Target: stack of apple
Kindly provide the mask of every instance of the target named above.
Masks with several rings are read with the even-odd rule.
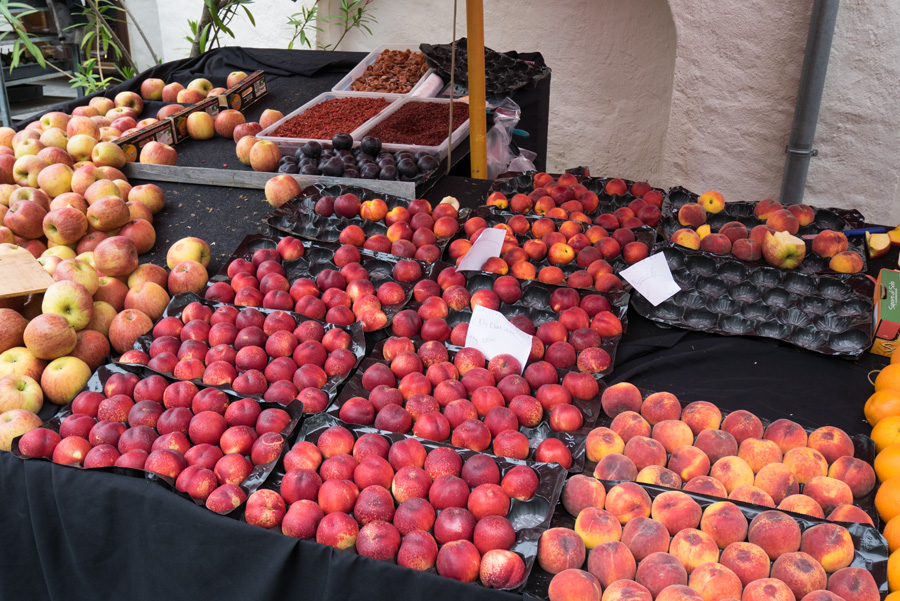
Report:
[[[721,193],[709,190],[698,197],[696,202],[687,202],[678,209],[676,219],[681,228],[673,232],[669,239],[673,244],[718,255],[733,256],[744,261],[754,262],[762,259],[771,266],[788,269],[796,269],[806,257],[807,249],[806,242],[798,236],[799,229],[814,224],[816,213],[813,208],[802,204],[790,205],[786,208],[774,199],[764,199],[755,204],[753,214],[761,223],[750,229],[740,220],[727,221],[713,233],[706,217],[726,211],[727,206]],[[825,229],[815,235],[812,244],[812,251],[827,261],[828,268],[839,273],[858,273],[864,270],[865,264],[862,255],[850,249],[846,236],[840,231]],[[889,247],[889,243],[880,247],[872,256],[884,255]]]
[[[547,592],[550,601],[620,601],[638,599],[663,601],[741,599],[745,601],[824,601],[836,600],[879,601],[879,586],[872,574],[873,565],[886,562],[886,545],[874,528],[842,525],[794,516],[775,510],[759,510],[727,501],[716,502],[677,491],[665,491],[626,482],[608,488],[584,475],[570,478],[563,493],[563,505],[575,519],[574,529],[556,526],[541,534],[536,557],[542,569],[552,575]]]
[[[712,403],[699,400],[683,407],[675,395],[663,391],[644,395],[633,384],[621,382],[607,388],[600,397],[604,411],[612,420],[608,427],[595,428],[587,437],[586,448],[587,460],[595,462],[594,477],[606,480],[630,480],[761,505],[834,521],[874,523],[868,512],[853,504],[870,495],[877,483],[873,466],[855,455],[854,441],[840,428],[825,426],[809,432],[791,420],[780,419],[767,425],[750,411],[738,410],[725,415]]]
[[[420,279],[424,272],[422,265],[415,261],[378,258],[351,245],[343,245],[336,249],[323,245],[309,245],[308,252],[299,240],[290,236],[279,239],[255,235],[246,239],[226,265],[224,275],[216,276],[217,281],[208,288],[204,296],[210,300],[247,306],[293,311],[310,318],[343,325],[359,322],[366,333],[384,328],[410,298],[411,282]],[[273,244],[275,248],[259,248],[251,252],[247,246],[251,244]],[[305,268],[300,260],[307,256]]]
[[[332,410],[345,422],[373,426],[380,430],[405,434],[409,432],[420,438],[437,442],[449,441],[455,446],[481,452],[490,449],[495,456],[557,463],[570,470],[584,440],[585,416],[579,406],[596,402],[601,385],[588,373],[559,371],[547,361],[532,362],[522,371],[517,360],[510,355],[499,355],[488,361],[476,348],[464,347],[451,354],[445,344],[435,341],[417,343],[406,337],[394,336],[386,340],[381,348],[383,360],[367,359],[341,393],[339,407]]]
[[[603,292],[621,290],[623,286],[609,262],[621,256],[627,265],[648,257],[652,240],[637,240],[633,230],[627,228],[617,229],[611,236],[601,226],[589,226],[583,222],[567,221],[559,225],[549,218],[527,218],[521,215],[514,216],[507,222],[490,226],[484,217],[476,215],[467,219],[464,225],[465,238],[456,239],[448,246],[448,256],[458,264],[468,252],[482,231],[489,227],[505,230],[506,234],[500,257],[490,257],[482,267],[483,271],[504,275],[508,274],[523,280],[537,280],[546,284],[565,285],[574,288],[594,288]]]
[[[459,230],[459,214],[456,200],[442,202],[433,208],[427,200],[389,199],[394,207],[389,209],[388,204],[375,193],[364,189],[354,188],[359,194],[349,191],[335,196],[319,195],[317,199],[306,199],[297,206],[284,207],[268,218],[269,224],[280,229],[289,229],[305,237],[325,242],[339,242],[375,252],[387,253],[431,263],[439,259],[445,245]],[[370,200],[361,200],[361,196]]]
[[[94,468],[115,466],[145,470],[172,479],[178,489],[217,512],[224,513],[233,509],[247,497],[240,485],[252,475],[261,482],[280,456],[285,440],[297,425],[301,412],[298,404],[285,409],[231,396],[216,388],[198,387],[189,382],[172,382],[159,375],[143,377],[111,366],[98,371],[97,386],[92,386],[77,395],[67,409],[42,428],[30,430],[17,440],[18,455],[29,458],[47,458],[58,464]]]
[[[264,397],[267,401],[288,404],[294,397],[303,401],[305,412],[323,411],[330,401],[329,396],[356,366],[364,351],[361,328],[357,326],[340,327],[293,315],[285,311],[238,307],[199,300],[195,295],[186,294],[174,298],[165,315],[152,329],[152,336],[137,341],[142,350],[133,350],[122,355],[120,362],[145,365],[150,369],[183,380],[193,380],[208,385],[225,387],[243,395]]]
[[[517,328],[534,337],[529,362],[545,359],[559,369],[576,369],[590,373],[606,372],[613,362],[609,353],[613,351],[623,330],[622,319],[627,313],[627,296],[616,299],[616,314],[608,298],[599,294],[581,294],[572,288],[554,288],[551,292],[538,284],[526,285],[527,296],[519,280],[509,275],[494,277],[478,274],[468,279],[452,265],[442,268],[435,280],[421,280],[414,289],[418,322],[408,312],[400,317],[393,332],[412,337],[419,336],[426,341],[448,342],[456,346],[465,346],[471,310],[478,306],[506,313],[515,313],[509,319]],[[548,302],[552,312],[533,306]],[[478,282],[485,277],[489,277],[488,282]],[[412,333],[418,323],[418,333]]]
[[[386,436],[320,420],[286,455],[278,490],[258,489],[246,502],[245,521],[264,528],[280,528],[285,535],[318,542],[342,550],[356,550],[357,554],[421,571],[435,570],[440,575],[465,582],[479,581],[486,587],[512,589],[524,584],[534,558],[535,529],[516,529],[508,517],[511,509],[536,527],[550,522],[547,507],[555,506],[554,490],[564,476],[560,469],[509,461],[398,436]]]
[[[555,179],[549,174],[541,172],[535,174],[530,185],[525,187],[515,186],[521,191],[507,194],[500,191],[491,192],[485,204],[501,211],[506,210],[526,215],[532,212],[549,218],[580,221],[592,223],[588,215],[596,212],[602,207],[608,210],[614,208],[609,203],[601,203],[600,197],[573,174],[565,173]],[[617,200],[631,198],[627,205],[618,207],[614,210],[598,215],[592,222],[609,230],[614,230],[623,227],[630,229],[644,225],[654,227],[659,223],[664,195],[661,190],[651,188],[646,182],[628,182],[619,178],[611,178],[603,184],[602,190],[607,196]],[[527,193],[523,193],[526,188],[531,188]],[[589,185],[596,185],[591,180]]]

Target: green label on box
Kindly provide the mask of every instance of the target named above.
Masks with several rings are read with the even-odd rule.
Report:
[[[881,319],[891,321],[896,323],[900,323],[900,272],[889,270],[882,270],[880,275],[881,283],[883,290],[883,295],[880,307]]]

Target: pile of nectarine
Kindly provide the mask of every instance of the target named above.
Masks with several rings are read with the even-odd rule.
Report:
[[[173,382],[160,375],[142,377],[119,368],[102,368],[96,379],[99,386],[91,386],[76,396],[66,411],[43,427],[29,431],[18,440],[18,453],[23,457],[51,459],[55,463],[93,468],[114,466],[140,469],[170,478],[178,489],[217,513],[229,513],[247,498],[241,485],[253,473],[260,477],[273,470],[285,441],[299,421],[301,409],[298,403],[288,407],[232,396],[216,388],[197,386],[190,382]]]
[[[285,456],[277,490],[261,490],[249,497],[244,517],[248,523],[267,528],[279,527],[285,535],[318,542],[341,550],[354,548],[360,555],[381,560],[395,560],[398,565],[421,571],[435,569],[439,575],[466,582],[479,581],[487,587],[513,589],[525,582],[534,556],[535,533],[515,527],[507,517],[514,502],[520,515],[531,513],[535,524],[548,523],[550,516],[544,504],[562,478],[562,471],[548,466],[530,466],[395,435],[385,435],[343,426],[332,420],[318,420],[305,426],[301,438]]]
[[[267,217],[267,222],[274,228],[322,242],[337,242],[376,252],[392,254],[407,258],[413,258],[430,263],[439,259],[446,244],[459,230],[458,202],[442,202],[433,208],[426,199],[407,200],[398,198],[388,198],[390,205],[376,193],[365,189],[339,187],[343,193],[333,196],[318,192],[296,204],[288,203]]]
[[[875,472],[870,464],[856,457],[854,441],[840,428],[827,425],[809,432],[794,421],[782,419],[766,424],[751,412],[740,410],[724,414],[712,403],[698,400],[683,407],[675,395],[665,392],[645,394],[630,383],[622,382],[609,387],[603,393],[601,400],[605,414],[613,421],[592,431],[587,437],[586,450],[588,460],[596,463],[594,477],[607,480],[631,480],[762,505],[835,521],[873,523],[872,518],[853,502],[867,496],[876,487]]]
[[[323,411],[330,402],[329,396],[354,368],[364,352],[363,336],[359,326],[342,327],[296,316],[284,311],[244,308],[198,300],[193,294],[174,298],[169,314],[156,323],[150,336],[137,341],[142,350],[133,350],[122,355],[119,362],[145,365],[150,369],[183,380],[194,380],[207,385],[221,386],[243,395],[262,397],[269,401],[287,404],[296,397],[303,401],[305,413]]]
[[[341,325],[359,322],[367,333],[386,327],[398,310],[404,306],[411,296],[412,282],[419,280],[428,268],[415,260],[380,257],[351,245],[343,245],[337,248],[326,245],[302,242],[290,236],[280,239],[257,235],[246,238],[206,292],[205,297],[210,300],[246,306],[294,311],[307,317]],[[250,251],[251,246],[264,246]]]
[[[543,533],[539,542],[538,561],[543,570],[553,575],[548,592],[550,601],[597,599],[640,599],[742,599],[746,601],[838,599],[879,600],[879,585],[870,571],[870,560],[857,553],[856,539],[874,537],[871,550],[876,556],[884,551],[875,530],[854,525],[849,528],[820,520],[801,518],[775,510],[759,510],[726,501],[717,502],[677,491],[667,491],[631,483],[604,486],[583,475],[569,479],[563,493],[563,505],[575,519],[574,528],[558,526]]]

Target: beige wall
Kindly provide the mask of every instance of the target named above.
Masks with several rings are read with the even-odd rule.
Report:
[[[717,188],[730,200],[752,200],[778,196],[813,0],[571,0],[544,3],[533,0],[493,0],[485,3],[485,42],[494,50],[540,51],[553,70],[548,166],[553,171],[579,165],[591,166],[593,173],[648,180],[655,185],[683,185],[699,192]],[[840,7],[815,145],[820,155],[812,159],[805,201],[815,205],[859,208],[871,221],[900,223],[900,146],[895,141],[900,113],[900,5],[896,0],[843,0]],[[448,42],[452,34],[452,3],[442,0],[373,0],[374,36],[348,35],[339,49],[367,51],[378,44],[398,42]],[[256,30],[242,18],[236,19],[237,45],[285,47],[291,31],[284,23],[288,14],[299,10],[299,2],[268,0],[250,5],[258,21]],[[164,61],[186,56],[187,17],[197,18],[201,0],[156,0],[158,23],[149,15],[145,29],[162,41]],[[456,36],[465,35],[464,2],[460,2]],[[327,30],[320,39],[332,44],[339,34]],[[332,12],[338,0],[328,0]]]

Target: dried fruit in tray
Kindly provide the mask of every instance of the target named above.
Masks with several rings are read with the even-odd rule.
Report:
[[[296,400],[287,405],[242,398],[234,393],[174,380],[142,370],[106,365],[97,370],[80,393],[48,422],[14,441],[13,452],[22,458],[45,458],[64,465],[75,465],[90,469],[101,468],[125,475],[144,477],[185,495],[219,513],[228,513],[235,505],[215,505],[221,499],[245,498],[268,478],[302,418],[302,405]]]
[[[284,205],[265,218],[266,223],[274,230],[321,242],[349,244],[375,252],[385,253],[432,262],[438,259],[451,238],[458,232],[460,212],[451,203],[441,203],[432,208],[429,202],[423,199],[408,200],[388,195],[382,195],[367,189],[353,186],[327,186],[319,184],[305,189],[302,196]]]
[[[343,97],[330,98],[308,108],[303,112],[287,120],[269,134],[274,137],[330,140],[334,135],[343,132],[351,132],[389,106],[390,102],[382,98],[360,97],[347,96]]]
[[[674,296],[655,307],[636,291],[632,297],[632,306],[643,317],[678,327],[726,335],[753,335],[786,341],[806,349],[826,354],[856,357],[871,345],[873,330],[873,306],[874,284],[867,276],[860,274],[813,275],[765,266],[751,266],[736,260],[703,252],[673,246],[660,249],[665,255],[674,279],[683,289]]]
[[[398,93],[403,94],[409,92],[429,69],[423,53],[406,50],[395,50],[387,49],[380,53],[373,63],[367,66],[363,74],[351,83],[350,89],[356,91]]]
[[[234,391],[243,395],[286,404],[296,397],[302,400],[307,413],[323,411],[335,396],[339,387],[350,375],[365,352],[364,334],[360,325],[337,326],[283,311],[235,306],[204,300],[188,292],[174,297],[150,335],[139,337],[134,347],[142,353],[148,369],[183,380]],[[121,360],[132,360],[123,356]]]
[[[315,416],[306,421],[297,441],[259,496],[279,509],[275,512],[257,512],[249,499],[244,520],[263,527],[279,527],[288,536],[311,540],[379,560],[395,560],[399,565],[468,582],[479,580],[485,586],[513,591],[524,586],[535,558],[536,541],[549,522],[560,493],[565,472],[556,466],[503,459],[396,434],[379,432],[370,428],[346,424],[329,416]],[[497,569],[499,565],[510,567],[509,571]]]

